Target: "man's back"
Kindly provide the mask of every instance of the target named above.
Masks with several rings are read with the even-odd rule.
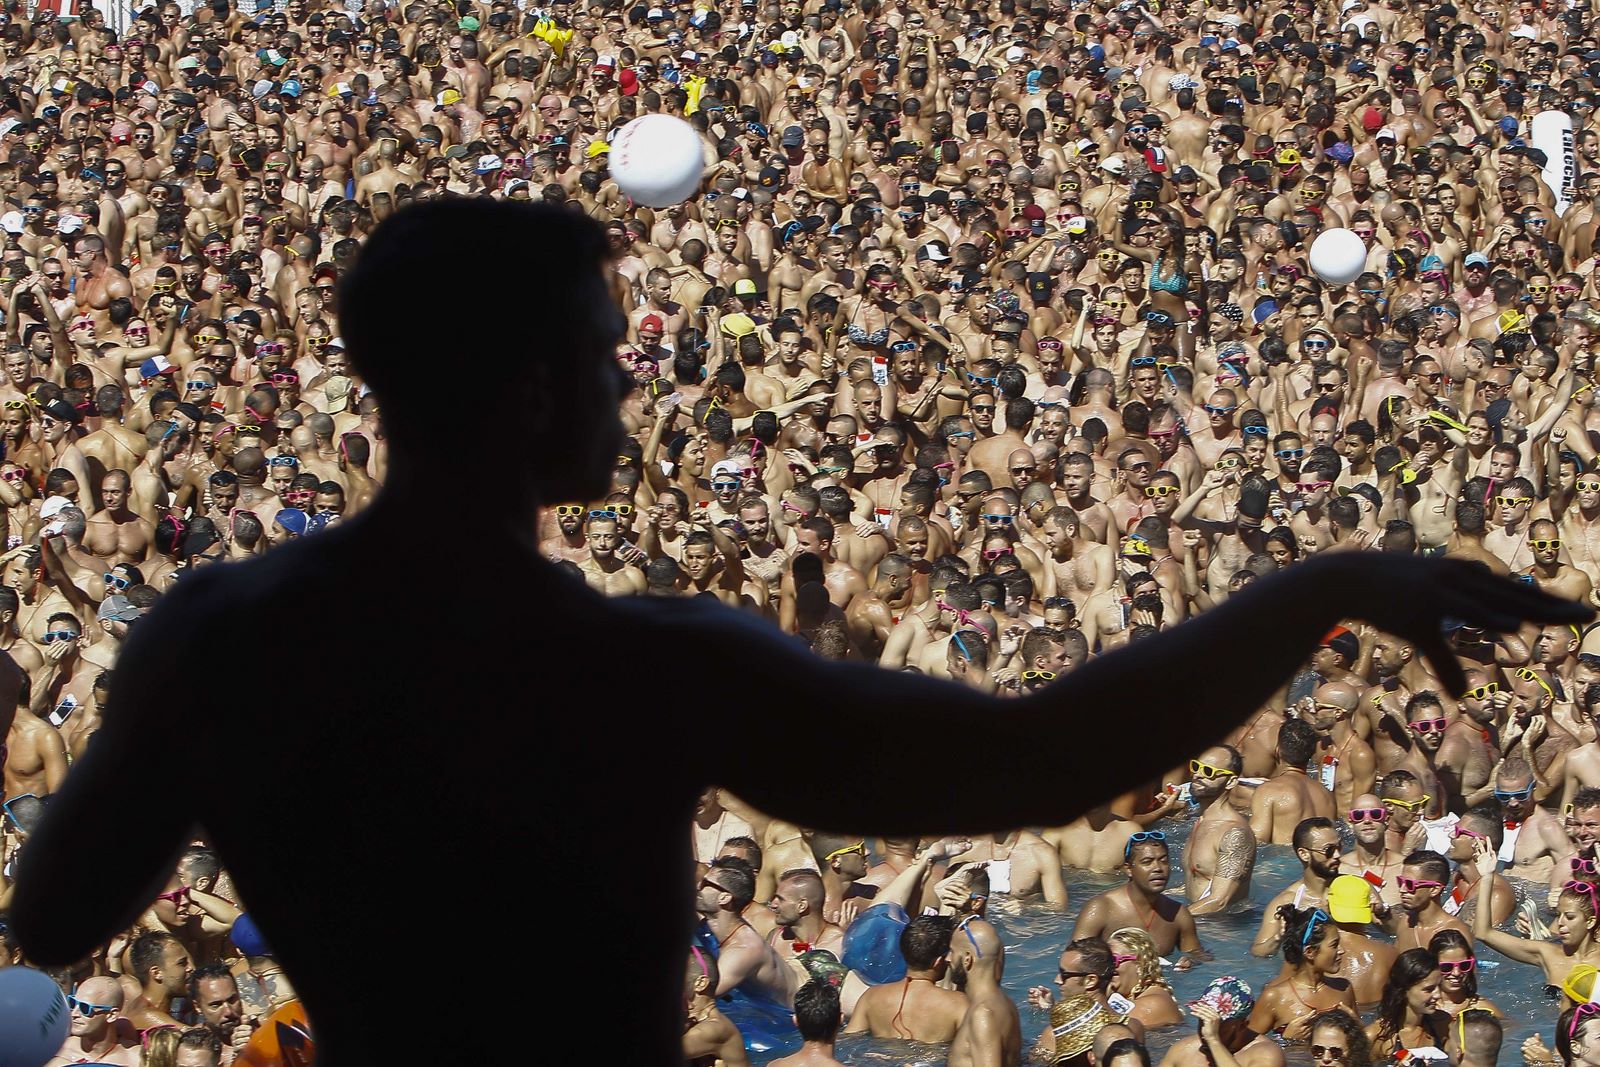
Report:
[[[940,988],[927,978],[906,978],[901,981],[873,987],[859,998],[849,1025],[849,1032],[868,1032],[879,1038],[894,1038],[932,1043],[945,1043],[953,1040],[967,1009],[967,999],[963,993]]]
[[[615,980],[616,960],[633,959],[656,989],[673,989],[690,934],[689,866],[682,831],[693,816],[692,764],[666,726],[677,717],[650,713],[624,725],[603,693],[608,677],[652,657],[623,610],[546,564],[507,545],[461,545],[427,597],[403,575],[414,572],[415,550],[381,502],[363,517],[250,563],[208,568],[183,581],[132,640],[124,656],[121,710],[141,720],[126,758],[140,759],[163,737],[174,765],[194,769],[193,810],[175,810],[163,836],[192,819],[202,823],[315,1019],[319,1058],[338,1065],[371,1059],[367,1014],[344,967],[327,968],[326,960],[357,961],[370,973],[402,973],[421,964],[444,976],[484,975],[503,965],[507,945],[536,945],[561,961],[571,988],[601,989]],[[167,700],[170,710],[130,694],[183,692],[177,657],[156,650],[182,648],[184,662],[228,671],[253,652],[226,626],[198,632],[193,621],[225,614],[250,622],[249,632],[288,634],[304,629],[308,590],[330,609],[319,649],[296,660],[293,686],[265,700]],[[617,1033],[629,1062],[651,1062],[683,1032],[670,998],[655,997],[630,1009],[645,1014]],[[456,1027],[418,1029],[406,1042],[418,1058],[454,1063],[494,1052],[495,1039]],[[546,905],[534,912],[498,884],[529,862],[544,864]],[[169,862],[166,847],[151,839],[118,875],[140,884]],[[618,923],[615,916],[639,913],[637,872],[653,871],[651,893],[672,902],[649,910],[649,921]],[[504,587],[509,574],[526,609],[508,614],[486,606],[485,591]],[[563,689],[529,668],[531,663],[562,664]],[[496,936],[457,936],[492,914]],[[130,886],[110,897],[130,901],[141,891]]]

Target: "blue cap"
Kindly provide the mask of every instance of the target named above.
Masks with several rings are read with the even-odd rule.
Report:
[[[1502,132],[1509,135],[1515,133],[1518,127],[1518,122],[1515,116],[1507,115],[1498,120],[1498,125]]]
[[[301,83],[296,79],[287,79],[283,83],[279,91],[280,95],[297,98],[301,95],[302,89]]]
[[[1329,158],[1339,163],[1349,163],[1353,158],[1353,148],[1346,142],[1341,141],[1334,144],[1327,149],[1326,154]]]
[[[1421,259],[1418,269],[1422,272],[1444,270],[1444,263],[1442,259],[1436,255],[1429,254]]]
[[[1487,256],[1480,252],[1472,252],[1467,255],[1464,260],[1464,266],[1481,266],[1486,267],[1490,266],[1490,261]]]
[[[1099,62],[1103,62],[1106,54],[1103,46],[1097,44],[1088,46],[1087,50],[1092,60]]]
[[[276,520],[284,529],[297,536],[305,535],[308,524],[308,517],[303,511],[293,508],[286,508],[277,513]]]
[[[1277,300],[1267,299],[1258,302],[1253,309],[1252,314],[1254,322],[1258,325],[1280,309]]]

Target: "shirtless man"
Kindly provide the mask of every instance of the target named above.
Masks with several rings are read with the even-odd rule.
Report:
[[[1048,552],[1043,561],[1047,571],[1046,596],[1065,596],[1072,600],[1078,616],[1083,617],[1090,599],[1111,589],[1115,575],[1116,552],[1108,545],[1097,543],[1081,535],[1079,515],[1069,507],[1057,506],[1046,512],[1040,536]]]
[[[912,919],[900,935],[900,945],[906,964],[906,975],[901,981],[875,986],[863,993],[857,1002],[846,1033],[869,1033],[876,1038],[890,1038],[945,1045],[954,1039],[967,1012],[968,1000],[965,994],[938,986],[947,969],[954,923],[948,917],[920,915]]]
[[[1326,909],[1341,932],[1340,945],[1342,960],[1337,975],[1349,982],[1359,1005],[1368,1006],[1380,1001],[1397,952],[1390,944],[1369,935],[1369,928],[1374,920],[1372,885],[1361,877],[1346,873],[1330,882]]]
[[[188,952],[177,937],[165,931],[153,931],[141,934],[133,940],[127,951],[128,974],[141,988],[140,993],[127,1006],[124,1016],[136,1031],[142,1032],[160,1026],[183,1026],[171,1011],[173,999],[184,996],[194,968]]]
[[[999,983],[1004,972],[1005,946],[995,928],[983,919],[970,917],[960,923],[952,942],[950,957],[951,974],[958,988],[965,991],[968,1006],[949,1049],[947,1067],[1020,1067],[1022,1052],[1020,1016],[1016,1005]]]
[[[83,541],[84,548],[110,564],[143,562],[147,556],[154,533],[154,524],[128,508],[129,476],[125,470],[113,469],[105,474],[100,491],[103,508],[90,517]]]
[[[1124,871],[1128,878],[1127,883],[1095,896],[1083,906],[1073,930],[1073,940],[1107,936],[1113,931],[1130,926],[1142,928],[1149,934],[1159,954],[1165,955],[1180,947],[1184,954],[1175,964],[1175,969],[1184,970],[1212,958],[1200,943],[1193,917],[1187,906],[1163,893],[1170,876],[1170,852],[1163,831],[1146,831],[1131,835],[1124,851]]]
[[[106,253],[104,239],[98,235],[92,234],[79,239],[74,247],[72,261],[77,274],[74,292],[80,314],[97,313],[97,318],[102,320],[113,299],[133,297],[133,290],[128,277],[119,270],[112,269]]]
[[[911,605],[914,582],[914,571],[911,559],[899,553],[893,553],[884,557],[877,565],[874,580],[871,587],[855,596],[844,611],[852,640],[866,658],[875,662],[881,654],[891,631],[899,622],[902,615]]]
[[[734,857],[715,860],[702,878],[695,897],[695,909],[705,927],[722,948],[718,957],[719,980],[715,995],[721,996],[739,987],[754,998],[787,1007],[791,1005],[796,983],[795,975],[775,949],[764,942],[742,917],[742,913],[755,897],[755,876],[749,865]]]
[[[971,850],[951,859],[950,863],[985,862],[992,894],[1022,898],[1042,896],[1051,910],[1065,911],[1068,903],[1067,891],[1062,876],[1062,860],[1055,847],[1038,835],[1025,830],[1011,832],[998,839],[991,835],[975,837]]]
[[[1346,873],[1358,876],[1377,889],[1384,903],[1394,906],[1399,904],[1399,889],[1394,880],[1401,867],[1404,853],[1391,847],[1387,830],[1390,810],[1376,794],[1368,792],[1354,798],[1352,806],[1341,813],[1350,825],[1354,839],[1354,849],[1341,857],[1340,869]]]
[[[1277,770],[1267,781],[1257,788],[1252,799],[1251,828],[1258,843],[1288,845],[1300,822],[1309,817],[1333,818],[1335,811],[1333,795],[1318,781],[1311,781],[1305,769],[1317,751],[1318,734],[1309,724],[1298,720],[1288,720],[1280,727],[1276,746]]]
[[[65,744],[58,730],[31,708],[18,705],[9,727],[4,746],[4,791],[7,799],[30,794],[43,797],[58,791],[67,772],[68,764]]]
[[[772,1061],[771,1067],[845,1067],[835,1057],[835,1041],[843,1022],[838,988],[826,980],[815,979],[800,987],[795,996],[794,1017],[796,1027],[802,1039],[802,1047],[798,1052]]]
[[[1390,910],[1386,926],[1396,937],[1395,948],[1400,951],[1427,946],[1433,936],[1445,929],[1455,929],[1471,943],[1472,937],[1470,929],[1444,909],[1441,904],[1448,891],[1450,864],[1441,854],[1426,850],[1420,850],[1406,855],[1400,874],[1397,878],[1401,893],[1401,906]]]
[[[1098,873],[1109,873],[1118,869],[1124,862],[1124,851],[1130,836],[1143,828],[1139,823],[1123,818],[1114,811],[1109,802],[1094,808],[1067,826],[1043,831],[1043,838],[1057,849],[1062,863],[1067,867]]]
[[[1354,723],[1360,697],[1360,689],[1342,681],[1331,681],[1319,686],[1300,706],[1300,718],[1318,731],[1319,751],[1312,759],[1313,770],[1321,784],[1332,792],[1336,811],[1346,811],[1352,806],[1357,795],[1370,792],[1375,786],[1376,762],[1372,748],[1357,734]]]
[[[720,974],[716,957],[699,947],[692,947],[688,958],[685,981],[685,1003],[686,1025],[683,1037],[683,1057],[691,1065],[721,1063],[729,1067],[748,1067],[748,1058],[741,1032],[718,1008],[715,993]],[[837,992],[833,1000],[837,1011]],[[795,1010],[799,1012],[799,994]]]
[[[1547,883],[1555,866],[1566,862],[1574,850],[1559,818],[1546,809],[1537,805],[1534,799],[1535,783],[1530,765],[1521,756],[1510,756],[1503,761],[1495,773],[1493,795],[1500,803],[1504,817],[1504,839],[1498,851],[1508,877]]]
[[[1517,573],[1531,578],[1540,589],[1566,598],[1589,603],[1595,587],[1589,575],[1577,566],[1565,563],[1561,559],[1563,544],[1557,524],[1547,519],[1536,519],[1529,524],[1527,545],[1532,551],[1533,563]]]
[[[125,1000],[122,987],[114,976],[93,976],[80,981],[73,993],[76,1003],[69,1017],[68,1038],[62,1048],[44,1067],[64,1067],[88,1062],[126,1067],[139,1067],[141,1059],[138,1043],[125,1041],[117,1023]]]
[[[1256,842],[1247,819],[1229,802],[1229,793],[1236,787],[1243,760],[1238,752],[1230,746],[1220,745],[1206,750],[1190,764],[1190,797],[1200,807],[1183,854],[1190,914],[1199,915],[1222,913],[1249,897],[1250,881],[1256,855]]]
[[[590,553],[587,559],[579,561],[578,565],[590,587],[608,596],[642,594],[646,587],[645,574],[638,568],[623,562],[619,554],[622,539],[616,518],[602,514],[587,519],[585,531]]]
[[[819,873],[808,869],[789,870],[778,879],[774,894],[768,906],[773,913],[774,927],[766,941],[795,971],[797,983],[803,983],[809,976],[799,957],[812,948],[828,950],[838,957],[843,955],[843,928],[825,918],[826,890]]]
[[[1340,874],[1340,839],[1337,827],[1330,818],[1312,817],[1302,821],[1293,829],[1292,842],[1296,857],[1302,865],[1302,876],[1274,896],[1265,907],[1262,921],[1251,949],[1252,954],[1262,957],[1276,955],[1284,933],[1285,921],[1278,911],[1286,903],[1301,909],[1326,906],[1331,882]]]
[[[588,509],[583,504],[557,505],[555,511],[555,532],[540,543],[540,553],[553,560],[565,560],[580,564],[589,554],[589,542],[584,530],[584,520]]]

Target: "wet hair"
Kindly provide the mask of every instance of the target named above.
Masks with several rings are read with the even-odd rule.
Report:
[[[152,931],[140,935],[129,945],[128,958],[134,979],[142,985],[149,981],[149,970],[162,965],[166,948],[169,944],[180,943],[174,935],[164,931]]]
[[[1447,885],[1450,873],[1450,865],[1448,860],[1436,851],[1421,849],[1412,852],[1405,856],[1402,862],[1404,866],[1414,866],[1420,868],[1428,879]]]
[[[1407,1009],[1406,997],[1410,989],[1438,969],[1438,958],[1430,949],[1414,948],[1400,954],[1393,965],[1382,993],[1376,1021],[1379,1025],[1378,1035],[1380,1040],[1394,1038],[1404,1026]]]
[[[1109,987],[1114,971],[1114,955],[1108,943],[1099,937],[1091,937],[1073,941],[1067,946],[1067,950],[1076,953],[1082,961],[1082,969],[1100,979],[1100,988],[1103,990]]]
[[[794,1015],[797,1028],[803,1040],[812,1041],[830,1041],[835,1038],[842,1023],[839,988],[832,982],[822,979],[811,979],[798,989],[794,998]]]
[[[1287,765],[1302,768],[1309,762],[1318,745],[1318,735],[1311,725],[1296,718],[1284,722],[1279,731],[1277,739],[1277,746],[1280,756]]]
[[[215,962],[197,967],[189,978],[188,993],[191,1003],[197,1011],[201,999],[199,990],[201,981],[225,978],[234,982],[237,990],[237,982],[230,968],[225,963]]]
[[[916,970],[931,970],[940,959],[948,955],[954,924],[949,916],[923,916],[914,917],[900,935],[900,947],[908,968]]]
[[[722,849],[733,848],[750,855],[746,860],[755,872],[759,872],[762,868],[763,853],[759,844],[753,839],[747,836],[740,835],[729,838],[723,842]]]
[[[710,866],[719,873],[719,878],[724,890],[733,897],[733,907],[735,911],[741,911],[753,900],[755,893],[755,871],[748,862],[737,857],[723,857],[714,861]]]
[[[1285,928],[1280,947],[1286,962],[1292,965],[1301,964],[1310,954],[1310,950],[1319,945],[1325,940],[1333,923],[1327,912],[1320,908],[1300,909],[1291,904],[1283,904],[1275,914],[1284,920]]]

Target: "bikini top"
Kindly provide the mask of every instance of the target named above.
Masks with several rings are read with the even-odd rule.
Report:
[[[851,322],[846,328],[846,334],[852,342],[862,346],[880,347],[887,342],[890,333],[888,325],[877,331],[869,333],[860,325]]]

